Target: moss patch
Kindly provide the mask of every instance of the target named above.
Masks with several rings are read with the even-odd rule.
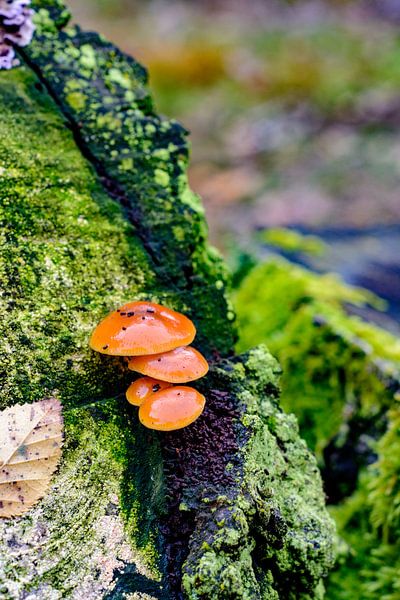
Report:
[[[333,563],[332,538],[334,527],[325,510],[317,464],[299,437],[295,418],[282,413],[277,402],[279,366],[265,348],[258,348],[230,363],[222,363],[211,372],[211,389],[222,389],[226,391],[225,405],[232,414],[240,413],[240,421],[231,422],[236,431],[237,449],[228,448],[222,431],[203,444],[217,474],[220,463],[225,467],[211,488],[200,484],[195,529],[189,545],[189,554],[184,566],[183,585],[188,598],[257,599],[320,598],[322,579],[328,572]],[[217,414],[220,400],[217,394],[209,404],[208,410]],[[184,507],[187,511],[193,504],[193,498],[183,494]],[[221,454],[219,459],[215,454],[218,450]],[[202,461],[199,455],[199,470]]]
[[[400,409],[396,405],[388,414],[388,430],[377,444],[376,449],[379,458],[362,476],[356,493],[341,505],[332,509],[332,514],[337,521],[344,541],[341,546],[341,552],[337,567],[330,577],[327,598],[334,600],[348,600],[358,597],[368,600],[379,598],[395,600],[399,597],[400,583],[399,573],[400,565],[400,521],[399,516],[400,494],[399,490],[400,472]]]
[[[78,596],[84,596],[93,599],[102,597],[116,587],[127,566],[137,575],[135,591],[152,591],[151,597],[161,598],[160,574],[158,569],[157,542],[153,537],[154,529],[152,521],[161,510],[160,497],[142,493],[138,496],[139,485],[135,486],[136,502],[125,502],[124,483],[132,473],[138,444],[136,434],[137,421],[121,408],[121,402],[113,400],[83,408],[65,411],[66,438],[61,467],[49,493],[35,508],[22,518],[0,522],[1,539],[0,550],[0,592],[3,599],[19,598],[25,592],[44,599]],[[154,479],[162,487],[162,474],[159,468],[158,446],[155,440],[148,440],[147,446],[140,449],[142,460],[142,478]],[[137,481],[139,471],[135,468],[133,481]],[[150,522],[146,515],[151,515]]]
[[[0,299],[2,388],[0,406],[37,400],[51,394],[59,395],[65,407],[73,407],[121,393],[127,384],[126,371],[120,362],[103,360],[88,349],[88,337],[92,328],[105,313],[128,298],[154,294],[155,277],[146,254],[131,224],[125,220],[120,207],[104,193],[93,171],[77,149],[72,136],[56,107],[33,74],[24,68],[0,75],[1,117],[0,124],[0,222],[0,267],[2,290]],[[9,526],[4,522],[0,556],[4,569],[0,574],[1,597],[14,598],[21,586],[45,597],[87,585],[99,593],[114,587],[113,568],[108,574],[101,568],[102,562],[123,569],[125,559],[135,569],[143,568],[150,578],[157,570],[159,547],[156,516],[162,509],[163,488],[158,445],[154,437],[142,442],[142,431],[137,434],[142,446],[139,454],[135,437],[127,428],[129,420],[122,401],[108,409],[98,407],[95,419],[84,409],[80,413],[66,412],[67,428],[64,464],[49,497],[32,513]],[[118,530],[118,548],[111,549],[112,541],[101,537],[101,523]],[[111,496],[115,504],[115,520],[107,512]],[[128,553],[131,543],[138,551]],[[10,570],[17,569],[18,575],[10,576]],[[85,535],[85,545],[78,544]]]
[[[91,330],[101,317],[117,305],[153,287],[155,279],[146,254],[136,236],[133,227],[123,218],[121,210],[104,192],[97,182],[94,174],[75,146],[71,133],[35,77],[24,69],[1,74],[0,85],[2,116],[0,123],[0,161],[2,172],[0,183],[0,246],[1,250],[0,267],[2,290],[0,301],[0,318],[3,343],[0,352],[2,378],[1,407],[18,402],[34,401],[56,392],[66,405],[73,405],[106,395],[114,395],[122,391],[121,366],[102,359],[89,350],[87,342]]]
[[[380,305],[379,300],[365,291],[347,286],[334,276],[319,276],[281,260],[276,260],[257,266],[243,282],[236,296],[236,304],[240,329],[239,349],[244,350],[257,343],[265,342],[279,359],[283,367],[282,402],[285,409],[293,412],[298,416],[302,433],[321,460],[323,450],[334,436],[340,434],[342,425],[348,420],[356,417],[360,420],[366,419],[378,426],[381,415],[391,404],[400,381],[400,343],[390,334],[345,312],[345,303],[360,306],[370,303]]]
[[[338,526],[338,560],[327,586],[327,597],[334,600],[386,598],[392,600],[399,598],[399,492],[400,468],[399,455],[400,423],[398,406],[400,383],[400,342],[389,333],[346,312],[346,305],[362,306],[368,303],[380,305],[379,301],[368,293],[345,285],[332,276],[319,276],[281,260],[273,260],[254,269],[243,282],[236,299],[242,335],[239,347],[244,348],[263,340],[279,358],[283,366],[282,405],[298,416],[302,432],[310,445],[317,450],[325,481],[325,488],[331,501],[337,505],[330,508]]]

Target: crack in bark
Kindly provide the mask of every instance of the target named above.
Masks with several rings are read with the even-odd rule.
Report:
[[[170,278],[166,277],[166,272],[160,271],[161,264],[151,246],[150,238],[152,237],[149,228],[143,228],[142,213],[137,204],[134,208],[130,199],[116,180],[109,176],[106,170],[100,162],[91,152],[81,134],[79,125],[70,113],[69,115],[59,97],[47,80],[39,66],[35,63],[23,49],[19,49],[18,52],[26,64],[36,75],[46,91],[55,103],[66,120],[66,124],[71,131],[77,146],[84,157],[93,167],[103,188],[110,197],[121,205],[128,220],[135,227],[135,231],[148,255],[153,267],[155,271],[162,281],[167,282],[175,291],[179,291],[175,284]],[[188,281],[188,289],[190,289]]]

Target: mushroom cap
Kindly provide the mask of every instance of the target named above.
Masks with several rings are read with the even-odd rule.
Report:
[[[163,431],[169,431],[183,428],[194,422],[203,412],[205,404],[205,397],[193,388],[185,386],[173,386],[149,395],[139,408],[139,418],[142,424],[148,428]]]
[[[171,384],[163,381],[148,377],[142,377],[131,383],[126,393],[126,397],[129,403],[135,406],[140,406],[147,397],[152,394],[160,390],[165,389],[171,386]]]
[[[184,346],[172,350],[168,352],[144,356],[138,356],[130,359],[128,368],[148,376],[173,383],[183,383],[195,380],[205,375],[209,369],[208,363],[201,353],[192,347],[188,346]]]
[[[197,331],[192,321],[185,316],[166,307],[150,302],[133,302],[126,304],[110,314],[100,322],[93,332],[90,341],[90,347],[94,350],[108,355],[125,356],[134,356],[166,352],[182,345],[191,344]]]

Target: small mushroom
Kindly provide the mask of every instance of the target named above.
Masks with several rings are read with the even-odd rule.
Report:
[[[161,390],[148,396],[139,409],[139,418],[142,424],[148,428],[163,431],[169,431],[183,428],[191,424],[200,416],[204,409],[205,403],[205,397],[193,388],[185,386],[173,386],[166,389]]]
[[[198,379],[202,377],[208,372],[209,368],[207,361],[200,352],[189,346],[174,349],[168,352],[144,356],[138,356],[131,359],[128,365],[129,369],[136,371],[144,375],[173,383],[184,383]]]
[[[163,306],[149,302],[132,302],[123,306],[106,317],[95,329],[90,340],[90,347],[94,350],[108,355],[125,356],[135,356],[167,352],[180,346],[190,344],[194,339],[196,332],[195,327],[191,320],[181,314]]]
[[[171,384],[160,380],[148,377],[141,377],[132,383],[129,387],[126,393],[126,397],[129,403],[135,406],[140,406],[143,402],[148,396],[161,390],[166,388],[171,387]]]

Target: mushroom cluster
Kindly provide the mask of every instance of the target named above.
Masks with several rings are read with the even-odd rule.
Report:
[[[31,41],[34,30],[34,25],[32,20],[33,10],[29,8],[30,0],[0,0],[0,69],[10,69],[18,63],[15,57],[15,53],[14,46],[24,47]]]
[[[149,302],[138,301],[126,304],[109,315],[95,328],[90,340],[90,345],[93,350],[109,355],[129,357],[128,368],[143,375],[129,386],[126,395],[128,402],[139,407],[139,419],[145,427],[162,431],[169,431],[183,428],[195,421],[202,414],[205,404],[205,397],[193,388],[182,384],[201,378],[208,372],[208,363],[201,353],[191,346],[196,334],[195,326],[187,317],[164,306]]]

